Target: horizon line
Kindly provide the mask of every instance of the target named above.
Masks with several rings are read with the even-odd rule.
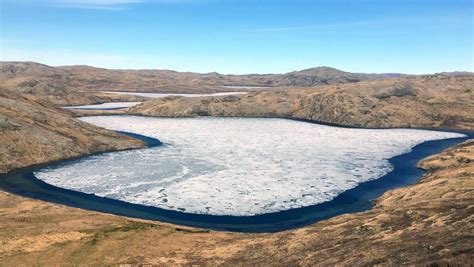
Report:
[[[20,60],[0,60],[0,63],[32,63],[54,68],[69,67],[86,67],[98,69],[124,71],[148,71],[152,70],[159,71],[169,71],[181,73],[209,74],[215,73],[222,75],[234,75],[238,76],[253,75],[277,75],[288,74],[294,72],[299,72],[313,69],[322,68],[334,69],[335,70],[352,74],[385,75],[393,74],[394,75],[417,76],[440,74],[441,73],[461,73],[474,74],[474,71],[464,70],[449,70],[431,73],[416,73],[394,72],[361,72],[357,71],[355,72],[344,70],[338,68],[325,65],[316,66],[307,68],[299,69],[286,72],[274,73],[245,73],[241,74],[229,73],[222,73],[218,71],[203,72],[195,71],[181,71],[165,68],[112,68],[100,67],[91,65],[83,64],[52,65],[47,64],[35,61],[27,60],[24,61]]]

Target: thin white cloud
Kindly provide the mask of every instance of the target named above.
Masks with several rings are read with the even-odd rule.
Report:
[[[126,9],[132,5],[143,3],[150,0],[0,0],[10,4],[16,5],[31,6],[41,6],[59,8],[67,8],[90,9],[113,10],[121,10]]]
[[[52,7],[61,8],[81,9],[103,10],[109,10],[113,11],[124,10],[127,8],[123,6],[110,6],[92,5],[51,5]]]
[[[55,0],[51,2],[56,2],[64,4],[77,5],[95,5],[108,6],[117,5],[130,4],[144,2],[141,0]]]
[[[473,17],[458,16],[448,16],[421,18],[383,18],[361,21],[340,22],[323,24],[311,25],[284,26],[280,27],[272,27],[249,29],[247,31],[256,32],[281,32],[300,31],[323,30],[354,29],[366,28],[391,25],[404,25],[406,26],[431,25],[438,23],[442,23],[445,25],[456,25],[469,24]]]
[[[382,21],[357,21],[359,22],[337,23],[330,24],[310,25],[299,26],[281,27],[277,27],[261,28],[253,29],[250,31],[263,32],[273,32],[294,31],[317,30],[326,30],[343,28],[354,27],[363,27],[368,26],[379,25],[383,23]]]
[[[127,5],[136,4],[143,2],[142,0],[50,0],[49,5],[56,7],[67,8],[88,9],[111,10],[121,10],[126,9]]]
[[[152,3],[173,4],[193,2],[198,0],[41,0],[37,1],[33,0],[2,0],[16,4],[26,4],[47,6],[59,8],[67,8],[88,9],[111,10],[124,10],[129,8],[133,5],[144,3]]]

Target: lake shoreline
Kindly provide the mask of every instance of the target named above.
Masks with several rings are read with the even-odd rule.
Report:
[[[470,138],[474,135],[470,132],[467,137],[424,142],[414,147],[411,152],[394,157],[389,160],[394,167],[393,171],[378,179],[362,183],[356,187],[342,193],[332,200],[320,204],[272,213],[250,216],[224,216],[192,214],[168,210],[105,198],[52,186],[34,177],[32,172],[40,167],[53,165],[55,163],[46,163],[39,166],[23,168],[0,176],[0,188],[8,192],[24,196],[83,209],[109,213],[122,216],[152,220],[182,225],[223,231],[246,232],[275,232],[297,228],[324,220],[342,214],[369,210],[372,206],[371,201],[381,195],[388,190],[412,184],[419,180],[423,175],[423,171],[416,167],[418,161],[430,155],[438,153],[445,149]],[[155,139],[142,140],[142,135],[131,136],[146,142],[148,146],[159,145],[159,143],[153,143]],[[77,160],[76,158],[59,161],[63,162]],[[403,176],[398,181],[393,179],[399,176]],[[28,192],[27,188],[34,189]],[[275,220],[280,222],[275,224]]]

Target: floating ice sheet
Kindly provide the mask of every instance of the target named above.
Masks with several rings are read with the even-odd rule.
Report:
[[[214,96],[223,96],[236,95],[240,95],[247,94],[247,92],[227,92],[200,94],[178,93],[155,93],[135,92],[131,92],[109,91],[104,91],[104,93],[109,93],[123,95],[133,95],[152,98],[163,98],[171,96],[193,97]]]
[[[89,105],[69,106],[65,106],[62,108],[71,109],[94,110],[98,110],[117,109],[121,109],[131,107],[139,104],[143,102],[106,102],[108,103],[96,104]]]
[[[83,121],[114,130],[126,131],[157,138],[165,144],[161,147],[149,148],[109,153],[87,157],[78,161],[53,168],[46,168],[34,173],[38,178],[56,186],[140,204],[193,213],[220,215],[235,215],[244,216],[274,212],[312,205],[331,200],[344,191],[355,187],[360,183],[381,177],[393,169],[387,160],[393,157],[410,151],[412,147],[425,141],[461,137],[461,134],[411,129],[389,129],[385,130],[340,128],[282,119],[220,118],[182,118],[176,119],[127,116],[82,117]]]

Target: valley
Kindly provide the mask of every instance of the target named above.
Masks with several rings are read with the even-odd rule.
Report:
[[[51,67],[35,63],[2,62],[0,80],[0,171],[4,173],[24,167],[107,151],[124,150],[143,147],[143,142],[77,119],[85,115],[136,115],[161,118],[192,117],[271,117],[295,119],[358,128],[421,128],[474,131],[474,101],[473,96],[474,74],[380,75],[348,73],[329,68],[317,68],[294,73],[273,75],[229,75],[184,73],[148,70],[136,71],[98,69],[85,66]],[[426,172],[416,184],[387,191],[375,200],[372,208],[362,212],[341,215],[300,228],[269,234],[230,233],[175,225],[98,213],[22,197],[0,191],[0,228],[5,229],[0,236],[0,263],[7,265],[22,262],[26,264],[58,264],[62,262],[106,264],[219,264],[246,265],[251,264],[310,265],[316,261],[320,264],[392,264],[467,263],[472,261],[472,243],[468,234],[474,230],[470,218],[472,202],[474,146],[472,138],[423,160],[417,165]],[[117,102],[143,102],[128,108],[117,110],[77,110],[60,108],[67,105],[85,105]],[[154,99],[145,95],[113,94],[104,91],[117,91],[162,94],[209,94],[241,91],[245,94],[186,97],[173,95]],[[234,86],[252,86],[251,90]]]

